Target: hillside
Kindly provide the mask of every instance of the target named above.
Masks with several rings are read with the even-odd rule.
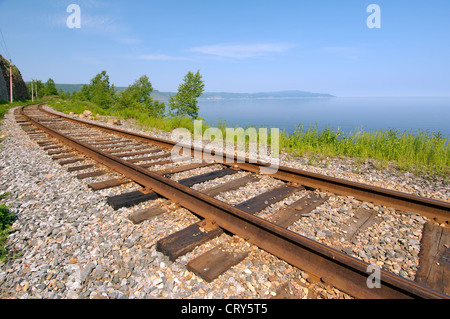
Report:
[[[251,93],[239,93],[217,92],[205,92],[201,98],[202,99],[260,99],[283,98],[325,98],[334,97],[333,95],[320,93],[314,93],[296,90],[292,90],[288,91],[271,92]],[[56,87],[59,91],[60,87],[63,91],[72,93],[72,92],[81,90],[83,84],[56,84]],[[176,92],[161,92],[155,89],[152,93],[152,97],[158,100],[168,100],[170,95],[174,95]],[[115,87],[119,92],[125,89],[125,87]]]
[[[0,81],[0,100],[8,101],[10,93],[10,73],[9,62],[4,57],[0,55],[0,76],[4,79]],[[28,90],[23,79],[21,74],[18,68],[13,64],[12,70],[13,80],[13,98],[16,102],[16,100],[27,100],[30,98],[29,95]]]

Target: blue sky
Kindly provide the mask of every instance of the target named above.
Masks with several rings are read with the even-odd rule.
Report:
[[[450,0],[413,1],[395,0],[292,1],[288,0],[231,0],[223,1],[211,0],[117,1],[95,0],[44,0],[36,1],[14,0],[0,0],[0,25],[10,56],[1,45],[0,54],[11,58],[20,69],[25,80],[53,78],[56,83],[87,83],[99,72],[106,70],[115,86],[127,86],[144,74],[148,75],[155,89],[162,91],[175,91],[187,72],[201,70],[208,92],[256,92],[290,90],[300,90],[344,96],[450,96]],[[381,7],[381,29],[370,29],[365,22],[370,14],[366,10],[368,5],[374,3]],[[65,23],[70,14],[66,10],[71,3],[81,7],[81,29],[69,29]]]

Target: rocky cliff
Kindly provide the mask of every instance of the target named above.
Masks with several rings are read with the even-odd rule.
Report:
[[[0,72],[0,101],[8,101],[9,99],[8,86],[7,88],[6,82],[3,75],[3,72]]]
[[[0,100],[4,100],[9,101],[10,83],[9,79],[10,75],[9,61],[7,61],[4,57],[0,55]],[[29,100],[30,98],[27,88],[19,70],[15,65],[12,69],[13,79],[13,96],[14,100]],[[4,89],[6,85],[6,90]]]

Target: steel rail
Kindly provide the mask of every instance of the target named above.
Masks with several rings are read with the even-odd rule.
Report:
[[[59,133],[34,120],[25,114],[22,107],[20,111],[30,122],[43,131],[80,152],[130,178],[147,189],[151,190],[202,217],[211,221],[226,230],[241,237],[298,268],[310,273],[315,277],[357,298],[370,299],[386,298],[391,299],[422,298],[448,298],[448,296],[432,289],[380,269],[379,272],[380,288],[369,288],[367,283],[371,274],[368,270],[370,265],[360,260],[342,253],[263,219],[244,212],[229,205],[155,173],[98,150],[86,144]]]
[[[308,187],[330,192],[338,195],[351,196],[359,200],[394,208],[403,211],[416,213],[434,220],[447,226],[450,224],[450,202],[446,202],[392,190],[382,188],[366,184],[346,180],[298,169],[291,168],[283,166],[279,166],[278,170],[269,176],[285,181],[296,183]],[[172,149],[178,143],[165,140],[92,123],[53,113],[40,107],[38,108],[42,111],[77,123],[80,123],[129,137],[146,142],[149,142],[168,149]],[[270,169],[269,165],[260,161],[252,161],[248,158],[245,159],[245,164],[238,160],[237,156],[224,154],[218,157],[212,152],[213,159],[217,162],[230,166],[238,166],[240,169],[256,173],[260,173],[262,169]],[[190,149],[193,157],[197,154],[204,155],[203,148],[189,145],[178,145],[187,149]]]

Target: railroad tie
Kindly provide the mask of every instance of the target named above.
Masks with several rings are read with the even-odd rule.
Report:
[[[158,199],[160,196],[153,192],[144,195],[141,191],[135,191],[127,193],[118,195],[106,198],[108,203],[115,211],[123,207],[131,207],[147,201]]]
[[[155,206],[142,210],[140,210],[131,214],[128,216],[131,221],[136,225],[141,223],[145,221],[146,220],[153,218],[167,212],[167,210],[159,206]]]
[[[268,218],[269,220],[278,225],[284,227],[289,227],[302,217],[307,217],[310,212],[328,200],[328,196],[323,198],[315,193],[311,193],[310,195],[304,197],[292,204],[278,211]]]
[[[141,203],[147,201],[154,200],[161,197],[153,192],[148,194],[144,194],[138,190],[134,192],[113,196],[108,198],[108,202],[115,210],[119,209],[123,207],[130,207]],[[228,175],[237,173],[237,171],[230,169],[225,169],[223,170],[215,171],[201,175],[190,178],[184,179],[177,182],[185,186],[190,187],[196,184],[222,177]]]
[[[256,182],[260,180],[260,177],[250,174],[244,177],[233,180],[208,189],[202,192],[207,195],[211,197],[213,197],[221,193],[230,191],[238,189],[248,184]]]
[[[358,208],[354,213],[354,215],[346,224],[341,230],[342,234],[335,234],[331,236],[336,242],[340,242],[340,239],[343,237],[345,242],[351,242],[358,233],[363,231],[375,223],[379,222],[381,220],[377,217],[377,213],[374,209]],[[343,250],[341,244],[335,244],[332,248],[346,252],[347,251]]]
[[[62,166],[71,164],[79,162],[84,161],[84,159],[79,158],[75,158],[73,159],[65,160],[58,163]]]
[[[37,133],[35,134],[29,134],[31,140],[35,141],[39,139],[39,140],[44,138],[47,136],[43,133]]]
[[[170,160],[166,160],[162,161],[159,161],[146,164],[138,165],[140,167],[144,168],[148,168],[159,165],[163,165],[172,163],[172,161]]]
[[[232,175],[238,173],[238,171],[231,169],[227,168],[225,169],[219,170],[208,173],[207,173],[178,181],[178,183],[188,187],[192,187],[194,185],[202,183],[211,180],[223,177],[228,175]]]
[[[106,174],[106,171],[100,170],[98,171],[90,172],[78,174],[77,177],[77,178],[81,180],[84,179],[92,177],[96,177],[101,176]]]
[[[66,155],[62,154],[64,155],[60,155],[54,156],[52,158],[53,160],[57,160],[69,158],[73,158],[74,155],[72,154],[64,154]]]
[[[121,154],[123,152],[136,151],[145,149],[148,147],[144,146],[137,145],[135,146],[134,146],[126,148],[119,148],[112,150],[106,151],[106,150],[103,152],[108,153],[113,155],[117,154]]]
[[[434,225],[435,221],[428,221],[424,226],[421,244],[421,249],[419,255],[419,268],[415,277],[415,281],[421,284],[446,294],[450,296],[450,229]]]
[[[70,152],[65,150],[60,149],[58,150],[49,151],[47,154],[50,156],[62,154],[66,154]]]
[[[43,141],[36,141],[37,144],[41,147],[47,146],[49,145],[53,145],[56,143],[53,141],[45,140]]]
[[[187,269],[192,272],[199,276],[208,282],[212,282],[222,274],[232,267],[236,265],[242,261],[248,256],[249,252],[230,252],[226,251],[222,245],[220,245],[205,253],[190,261],[187,265]]]
[[[100,182],[95,182],[88,185],[88,187],[95,191],[111,188],[119,186],[130,182],[129,180],[117,179],[112,179],[108,180]]]
[[[105,145],[109,143],[109,142],[113,143],[117,143],[121,141],[123,139],[118,138],[118,139],[105,138],[102,138],[98,139],[94,139],[87,142],[87,144],[91,145],[92,146]]]
[[[70,172],[74,172],[83,170],[88,169],[94,167],[94,164],[89,164],[87,165],[77,166],[73,167],[69,167],[68,170]]]
[[[60,146],[56,145],[51,145],[43,147],[43,150],[47,151],[51,150],[55,150],[60,148]]]
[[[138,158],[127,160],[128,162],[133,163],[141,162],[146,161],[160,159],[169,157],[172,155],[169,153],[165,153],[160,155],[150,156]],[[121,157],[123,157],[122,155]]]
[[[279,288],[277,289],[276,294],[275,296],[271,297],[271,299],[285,300],[294,299],[298,299],[298,297],[292,294],[290,290],[291,290],[292,285],[288,282],[284,282],[286,283],[281,284]]]
[[[115,143],[110,143],[106,144],[103,144],[106,146],[94,146],[99,150],[104,151],[108,153],[115,153],[119,152],[123,149],[131,148],[134,149],[138,147],[139,147],[139,145],[134,143],[133,144],[127,143],[128,144],[122,143],[121,144]]]
[[[193,163],[185,165],[178,166],[171,168],[155,172],[161,175],[169,175],[173,174],[187,171],[199,168],[210,166],[215,164],[213,163],[201,162],[203,163]]]
[[[245,212],[253,215],[271,205],[282,200],[288,196],[305,188],[302,187],[287,186],[282,187],[274,189],[268,192],[262,194],[235,206],[236,208]]]
[[[164,150],[159,148],[157,149],[146,149],[143,151],[132,152],[126,153],[115,154],[116,157],[120,157],[120,158],[136,156],[143,155],[147,155],[161,152]]]
[[[223,230],[218,227],[213,227],[212,229],[208,230],[202,227],[202,221],[177,232],[162,239],[157,242],[156,249],[161,252],[168,256],[171,261],[175,261],[179,257],[191,251],[200,245],[222,234]]]

